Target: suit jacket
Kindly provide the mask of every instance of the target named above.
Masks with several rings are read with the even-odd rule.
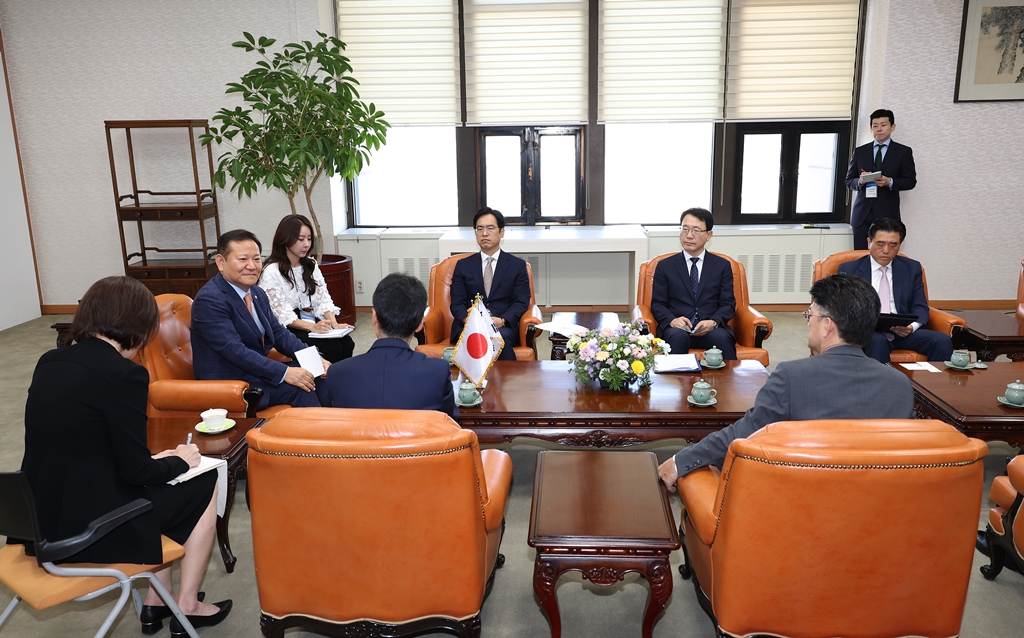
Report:
[[[32,488],[42,535],[48,540],[57,541],[82,533],[91,521],[138,498],[147,498],[147,486],[161,486],[189,468],[187,462],[175,456],[152,460],[147,444],[147,400],[149,377],[145,368],[121,356],[109,343],[91,337],[69,347],[52,350],[42,356],[34,371],[25,411],[25,450],[22,466]],[[161,563],[161,522],[153,510],[118,526],[94,544],[74,555],[69,562],[123,562],[153,564]]]
[[[682,450],[674,456],[677,470],[680,477],[707,465],[722,467],[730,444],[735,439],[747,437],[770,423],[793,420],[911,418],[913,406],[913,391],[908,377],[896,370],[867,357],[858,346],[834,346],[817,356],[780,363],[756,397],[755,404],[739,421],[706,437],[698,443]]]
[[[194,375],[198,379],[226,379],[244,380],[255,386],[264,387],[275,386],[281,383],[287,368],[286,364],[267,358],[266,354],[273,348],[290,357],[307,346],[279,323],[272,312],[267,295],[260,287],[250,287],[253,307],[267,333],[260,333],[244,302],[226,280],[219,273],[202,287],[197,295],[192,307],[191,339]]]
[[[421,410],[435,410],[444,412],[454,419],[459,419],[448,363],[444,359],[432,358],[413,350],[405,340],[392,338],[377,339],[367,353],[332,364],[327,373],[327,384],[331,407]]]
[[[530,284],[525,261],[503,250],[494,269],[490,296],[484,293],[483,276],[483,261],[479,252],[458,261],[455,266],[450,289],[450,309],[453,319],[451,342],[455,343],[463,328],[465,319],[476,295],[481,295],[488,310],[493,317],[502,317],[514,334],[518,334],[518,324],[522,315],[528,310],[531,298]]]
[[[916,170],[911,147],[890,140],[889,145],[882,162],[881,171],[883,175],[893,180],[892,187],[877,187],[877,197],[873,198],[864,197],[867,184],[860,184],[859,179],[861,171],[874,172],[874,141],[856,148],[852,157],[846,177],[846,183],[849,189],[856,192],[851,218],[851,225],[859,227],[873,210],[876,218],[881,217],[900,219],[900,191],[913,189],[916,185]]]
[[[725,324],[735,316],[734,283],[730,261],[707,251],[698,285],[697,298],[694,299],[689,273],[692,264],[684,251],[658,262],[654,275],[651,300],[651,311],[658,324],[658,334],[668,327],[672,320],[681,316],[692,317],[696,308],[700,320],[711,319],[716,321],[722,329],[732,330]]]
[[[921,264],[909,258],[898,256],[890,264],[893,282],[893,293],[898,314],[912,314],[918,317],[918,321],[923,325],[927,325],[929,318],[929,309],[928,302],[924,289]],[[841,264],[839,268],[840,272],[856,275],[864,279],[870,283],[872,279],[870,257],[865,256],[859,259]],[[884,308],[882,312],[889,312]]]

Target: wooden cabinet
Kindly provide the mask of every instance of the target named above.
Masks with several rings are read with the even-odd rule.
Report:
[[[197,136],[210,131],[207,120],[118,120],[105,122],[108,150],[125,273],[143,282],[154,294],[181,293],[194,298],[199,289],[217,272],[214,256],[220,231],[216,194],[213,185],[213,161],[211,147],[201,148]],[[158,232],[155,225],[181,223],[184,232]],[[156,190],[149,182],[164,184],[171,182],[176,190]],[[143,131],[160,133],[149,140]]]

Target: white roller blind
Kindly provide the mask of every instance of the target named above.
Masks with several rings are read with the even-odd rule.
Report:
[[[724,80],[726,0],[602,0],[601,20],[599,108],[598,119],[604,122],[711,119],[722,117],[722,88]]]
[[[728,68],[727,118],[732,119],[849,118],[851,114],[859,5],[858,0],[733,0],[730,33]]]
[[[456,0],[338,0],[337,9],[339,38],[347,44],[346,54],[351,60],[360,96],[385,112],[385,118],[392,124],[457,124],[461,121],[458,28],[458,10]]]
[[[467,124],[548,124],[579,123],[587,121],[588,2],[584,0],[555,2],[539,0],[464,0],[466,66]]]

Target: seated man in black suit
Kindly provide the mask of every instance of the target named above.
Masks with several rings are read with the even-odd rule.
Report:
[[[673,353],[685,354],[692,348],[708,349],[716,345],[723,353],[723,359],[736,359],[735,336],[727,323],[735,314],[734,286],[731,265],[727,260],[705,251],[705,246],[713,234],[714,218],[708,210],[693,207],[681,215],[680,242],[684,251],[663,260],[658,264],[654,274],[651,303],[651,311],[658,325],[658,335],[669,344]]]
[[[840,265],[839,271],[856,275],[868,281],[880,296],[882,313],[907,314],[916,315],[919,319],[908,326],[895,326],[888,333],[875,332],[871,343],[864,348],[866,355],[883,363],[888,363],[892,349],[907,349],[926,355],[929,361],[948,361],[953,351],[951,336],[923,328],[928,323],[930,311],[924,289],[921,263],[898,255],[907,228],[900,220],[889,218],[879,218],[872,223],[868,231],[868,256]]]
[[[411,341],[415,332],[421,328],[427,301],[427,293],[422,283],[414,277],[400,273],[393,273],[381,280],[373,294],[373,309],[372,320],[377,338],[367,353],[332,364],[327,376],[327,389],[332,407],[436,410],[445,412],[454,419],[459,419],[448,363],[443,359],[432,358],[412,350]]]
[[[514,347],[519,345],[519,319],[528,310],[531,298],[529,278],[525,261],[500,249],[500,242],[504,235],[505,219],[499,211],[485,207],[475,214],[473,224],[481,252],[456,262],[450,289],[450,311],[454,318],[451,333],[451,344],[457,343],[476,295],[480,295],[504,341],[504,345],[499,360],[515,360]]]

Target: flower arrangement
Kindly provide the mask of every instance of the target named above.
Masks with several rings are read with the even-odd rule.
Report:
[[[637,379],[642,387],[651,383],[650,375],[654,367],[654,355],[669,353],[670,347],[664,341],[651,335],[642,335],[634,324],[623,323],[616,327],[597,330],[583,331],[570,337],[567,347],[577,381],[585,383],[598,380],[613,390],[621,390]]]

